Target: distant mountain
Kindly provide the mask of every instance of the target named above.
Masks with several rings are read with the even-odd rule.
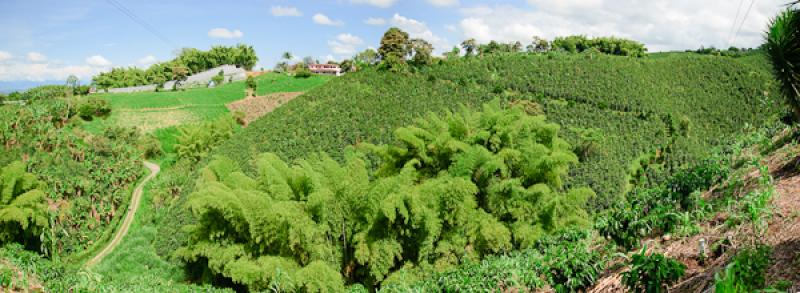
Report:
[[[51,80],[47,81],[0,81],[0,93],[9,93],[15,91],[23,91],[33,87],[44,85],[60,85],[65,83],[64,81],[56,80]]]

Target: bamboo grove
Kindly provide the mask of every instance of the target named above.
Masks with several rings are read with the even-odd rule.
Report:
[[[467,260],[532,246],[540,238],[565,227],[588,227],[588,216],[583,206],[594,193],[587,188],[564,189],[562,182],[570,166],[579,162],[569,145],[558,136],[559,126],[545,121],[544,116],[529,116],[521,107],[504,108],[497,99],[485,105],[481,113],[465,109],[440,115],[431,114],[411,125],[394,130],[394,141],[385,145],[361,144],[346,151],[343,164],[322,152],[289,164],[270,152],[256,158],[256,176],[248,176],[230,159],[219,156],[204,168],[187,203],[198,221],[187,227],[190,239],[177,253],[197,275],[216,282],[232,281],[251,290],[310,291],[343,291],[345,283],[359,282],[369,287],[391,282],[400,274],[421,274],[446,268]],[[372,172],[370,162],[380,165]]]

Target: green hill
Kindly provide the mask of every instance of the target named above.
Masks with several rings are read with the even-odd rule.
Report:
[[[363,142],[388,143],[393,130],[429,112],[441,112],[463,104],[473,108],[498,96],[507,101],[525,100],[535,102],[530,108],[541,108],[549,120],[562,125],[561,134],[573,145],[582,145],[585,152],[581,164],[572,169],[567,186],[589,186],[597,192],[595,206],[605,206],[626,189],[631,164],[645,154],[653,154],[661,164],[654,172],[667,172],[705,155],[728,136],[746,125],[758,125],[780,110],[774,98],[777,93],[767,63],[760,54],[738,58],[707,56],[689,53],[665,53],[642,58],[615,57],[598,54],[546,54],[542,55],[510,54],[449,60],[424,68],[413,74],[397,74],[372,70],[367,70],[336,79],[298,98],[252,124],[217,149],[216,153],[225,154],[241,164],[246,171],[252,171],[251,161],[256,153],[273,152],[285,159],[303,158],[311,152],[324,151],[341,159],[343,147]],[[688,133],[678,133],[686,127]]]

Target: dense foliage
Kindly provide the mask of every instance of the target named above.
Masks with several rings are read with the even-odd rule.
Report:
[[[772,65],[774,74],[779,83],[781,91],[788,105],[793,109],[795,117],[795,121],[800,121],[800,72],[797,71],[800,66],[800,9],[794,6],[790,6],[771,21],[766,37],[765,49]]]
[[[669,145],[672,153],[659,167],[669,174],[708,154],[711,146],[724,142],[726,137],[746,125],[759,125],[780,108],[772,99],[777,90],[773,87],[769,70],[762,58],[756,55],[739,58],[720,58],[685,53],[656,55],[645,58],[623,58],[599,55],[591,59],[578,55],[549,53],[544,55],[506,54],[449,60],[429,66],[414,75],[399,75],[368,69],[338,78],[277,109],[272,114],[252,123],[238,135],[222,145],[219,151],[239,163],[247,173],[255,170],[249,162],[257,153],[270,151],[285,159],[296,159],[317,151],[324,151],[340,161],[344,146],[360,142],[385,143],[391,140],[391,129],[404,125],[428,111],[443,112],[460,103],[474,107],[495,97],[511,100],[536,101],[550,120],[564,126],[560,133],[571,145],[579,145],[586,136],[574,130],[594,128],[603,138],[595,140],[594,152],[573,168],[565,181],[566,186],[589,185],[598,195],[594,201],[594,206],[607,207],[626,191],[630,165],[643,154],[652,154]],[[686,136],[670,134],[674,123],[687,120],[691,129]]]
[[[767,285],[765,279],[767,270],[770,265],[770,261],[771,247],[764,245],[753,247],[748,247],[737,253],[726,268],[716,276],[716,288],[717,292],[729,292],[733,293],[744,292],[753,292],[763,288]]]
[[[520,108],[505,109],[497,101],[484,105],[483,112],[462,111],[439,116],[433,114],[409,127],[395,130],[396,141],[389,145],[362,145],[362,149],[381,158],[380,168],[372,173],[366,157],[350,151],[342,165],[322,153],[289,165],[273,154],[262,154],[256,162],[258,175],[253,178],[242,173],[234,162],[221,157],[214,160],[204,169],[188,202],[198,222],[188,227],[191,238],[177,254],[201,275],[226,279],[254,290],[268,289],[319,291],[341,290],[345,280],[371,286],[409,274],[419,274],[517,248],[530,248],[543,236],[563,228],[588,225],[584,204],[593,192],[581,188],[564,191],[560,182],[570,166],[578,161],[568,145],[558,137],[558,126],[545,122],[543,116],[529,116]],[[553,275],[556,281],[572,288],[579,285],[565,281],[578,263],[553,260],[550,266],[560,274]]]
[[[57,85],[45,85],[31,88],[22,92],[13,92],[8,95],[7,100],[28,100],[51,99],[57,98],[64,97],[71,93],[75,94],[86,94],[81,92],[80,93],[80,88],[73,93],[73,89],[67,86]]]
[[[29,249],[39,249],[40,238],[48,226],[47,208],[44,200],[45,195],[41,188],[41,184],[35,175],[26,172],[25,165],[18,161],[5,166],[0,169],[0,244],[6,244],[10,242],[19,242]]]
[[[114,68],[108,72],[101,73],[94,77],[93,81],[98,87],[103,89],[153,84],[162,85],[169,80],[180,80],[186,76],[214,68],[223,65],[233,65],[250,70],[257,63],[258,59],[252,46],[241,44],[234,47],[220,46],[213,46],[208,52],[192,48],[183,48],[177,57],[170,61],[154,64],[145,70],[136,67],[122,68]]]
[[[177,155],[179,159],[186,159],[195,162],[200,161],[207,157],[211,149],[232,136],[236,128],[234,119],[229,115],[223,115],[214,120],[196,124],[185,125],[178,128],[178,135],[176,138],[177,142],[174,147]]]
[[[558,292],[573,292],[586,289],[595,283],[605,264],[599,252],[590,250],[590,233],[574,230],[567,230],[539,240],[533,248],[522,250],[506,255],[490,256],[479,262],[468,261],[451,270],[436,273],[429,277],[415,280],[421,276],[406,275],[384,285],[385,290],[391,292],[490,292],[496,290],[529,292],[548,284]]]
[[[619,246],[629,250],[638,247],[639,240],[645,237],[664,234],[673,232],[682,225],[683,213],[691,212],[698,208],[698,198],[694,192],[705,190],[727,178],[729,170],[728,162],[717,157],[702,161],[689,168],[682,169],[670,176],[662,183],[652,187],[642,186],[637,187],[627,194],[625,200],[602,212],[596,219],[595,227],[600,234],[611,239]]]
[[[633,255],[629,265],[629,270],[622,273],[623,277],[623,283],[632,291],[638,293],[650,292],[655,293],[668,292],[667,287],[678,280],[684,275],[685,265],[678,261],[664,256],[663,254],[657,253],[646,254],[646,249],[642,249],[640,253]]]
[[[130,183],[137,180],[141,172],[139,153],[135,147],[137,133],[128,129],[110,128],[98,135],[92,135],[71,129],[71,125],[80,123],[79,111],[82,100],[70,100],[55,99],[34,102],[26,106],[0,106],[0,144],[4,150],[0,154],[0,166],[19,160],[24,162],[27,170],[34,174],[43,184],[41,189],[45,194],[53,213],[47,215],[53,229],[42,238],[44,250],[50,254],[71,254],[84,251],[106,235],[107,230],[121,214],[119,210],[126,207]]]
[[[611,37],[602,37],[590,38],[580,35],[574,35],[576,36],[558,37],[551,42],[551,49],[556,50],[563,50],[572,53],[578,53],[586,51],[596,51],[602,53],[614,55],[638,57],[642,57],[646,54],[647,49],[642,43],[635,41],[626,39]]]

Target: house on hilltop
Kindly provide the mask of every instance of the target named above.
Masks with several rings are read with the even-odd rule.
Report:
[[[339,76],[342,74],[342,70],[338,64],[308,64],[308,68],[312,73],[319,74],[323,74]]]

